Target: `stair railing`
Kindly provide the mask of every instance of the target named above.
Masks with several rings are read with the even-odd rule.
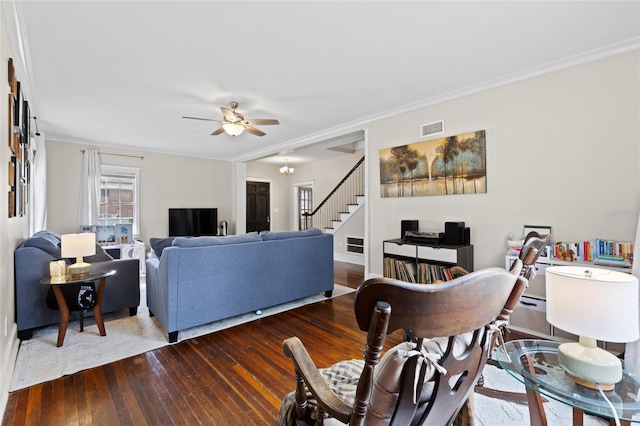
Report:
[[[340,220],[340,213],[347,213],[349,205],[357,204],[357,196],[364,196],[364,156],[356,164],[317,207],[310,213],[302,213],[303,219],[304,229],[309,229],[313,227],[319,228],[324,230],[333,228],[333,220]]]

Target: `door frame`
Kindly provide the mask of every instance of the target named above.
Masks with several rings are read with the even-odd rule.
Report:
[[[298,216],[299,212],[298,205],[298,188],[302,186],[307,187],[311,187],[312,192],[314,199],[314,209],[315,207],[315,180],[306,181],[294,182],[292,186],[292,204],[291,229],[298,230]]]
[[[245,177],[244,187],[245,197],[246,199],[246,186],[247,182],[256,182],[269,183],[269,216],[271,219],[272,224],[273,222],[273,179],[267,178],[249,177]],[[244,208],[245,224],[245,233],[246,231],[246,211],[247,207],[245,202]]]

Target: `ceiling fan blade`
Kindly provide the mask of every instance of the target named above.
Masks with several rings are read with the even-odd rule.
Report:
[[[211,132],[211,136],[219,135],[220,134],[224,132],[224,128],[222,127],[219,128],[212,133]]]
[[[254,125],[276,125],[280,124],[278,120],[274,119],[249,119],[251,120],[246,120],[247,123]]]
[[[267,134],[256,128],[247,125],[246,124],[245,129],[247,132],[257,136],[263,136]]]
[[[237,119],[235,111],[229,108],[225,107],[220,107],[221,110],[226,120],[227,119],[233,121],[234,121]]]
[[[201,120],[205,121],[209,121],[220,122],[219,120],[203,118],[195,117],[184,116],[181,118],[190,119]]]

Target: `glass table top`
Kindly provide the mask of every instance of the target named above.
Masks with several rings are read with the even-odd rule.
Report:
[[[40,282],[45,285],[53,285],[70,284],[87,282],[96,280],[114,275],[117,272],[114,270],[106,270],[104,271],[90,272],[87,276],[81,277],[74,277],[70,275],[63,275],[43,278]]]
[[[599,391],[585,387],[576,383],[565,374],[563,368],[559,365],[557,353],[560,342],[540,340],[515,340],[507,342],[498,348],[493,354],[499,363],[508,373],[528,387],[548,397],[559,401],[586,412],[610,418],[614,417],[611,406]],[[602,392],[611,403],[620,419],[635,422],[640,422],[640,384],[637,377],[624,372],[622,381],[616,384],[614,390]]]

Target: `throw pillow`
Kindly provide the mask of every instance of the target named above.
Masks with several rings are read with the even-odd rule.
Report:
[[[158,258],[160,258],[162,253],[165,248],[171,246],[176,237],[170,237],[168,238],[150,238],[150,245],[153,251]]]
[[[96,254],[94,255],[84,257],[83,260],[88,263],[92,263],[104,261],[108,261],[113,260],[113,257],[107,253],[103,247],[98,244],[96,244]]]

